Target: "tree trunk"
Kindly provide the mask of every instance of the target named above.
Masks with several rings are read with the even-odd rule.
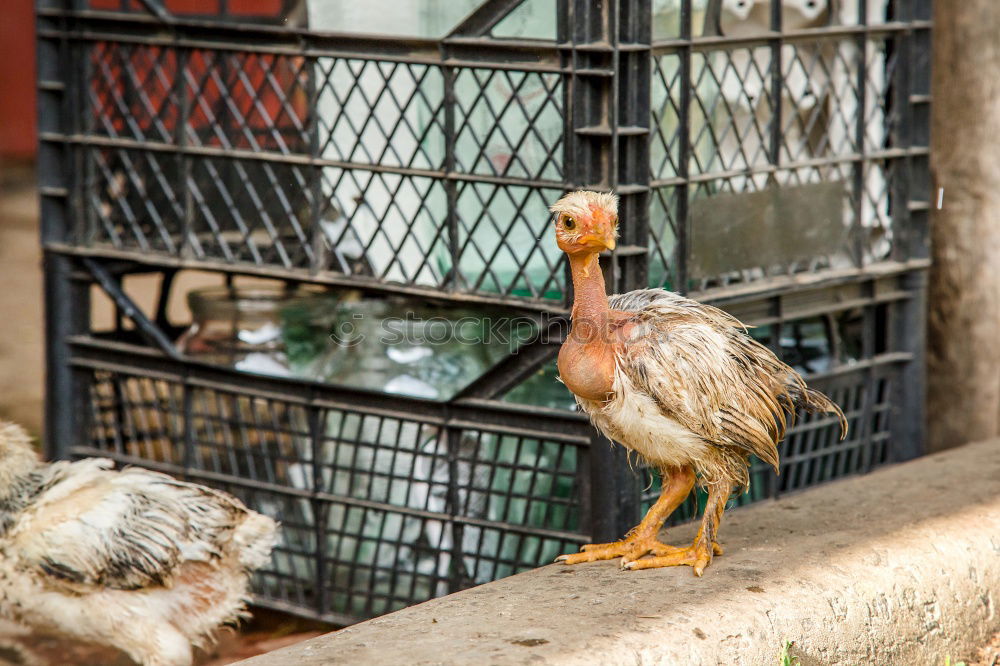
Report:
[[[944,188],[943,209],[934,211],[932,222],[933,265],[929,289],[928,360],[928,448],[929,452],[1000,434],[1000,3],[996,0],[935,0],[933,72],[932,165],[936,188]]]

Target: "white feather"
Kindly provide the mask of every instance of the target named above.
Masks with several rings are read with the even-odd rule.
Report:
[[[664,415],[651,398],[644,393],[635,389],[619,364],[615,373],[613,398],[606,403],[577,399],[583,409],[589,414],[594,425],[610,439],[617,441],[634,451],[654,466],[682,466],[696,464],[710,457],[709,443],[676,421]]]
[[[208,643],[221,625],[233,622],[245,614],[250,571],[267,563],[276,538],[277,525],[227,494],[139,468],[114,471],[110,460],[94,459],[72,462],[22,464],[28,441],[0,421],[0,474],[8,484],[0,487],[0,615],[21,623],[117,647],[145,666],[188,666],[192,659],[192,646]]]

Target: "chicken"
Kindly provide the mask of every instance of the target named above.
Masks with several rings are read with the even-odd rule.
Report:
[[[747,334],[742,323],[721,310],[660,289],[645,289],[608,297],[598,259],[599,251],[615,248],[617,233],[617,196],[580,190],[566,195],[553,206],[557,244],[568,257],[575,293],[571,330],[558,355],[559,376],[601,433],[634,451],[660,470],[663,481],[661,495],[640,523],[619,542],[583,545],[581,552],[559,556],[556,560],[572,564],[620,557],[623,570],[689,565],[698,577],[722,549],[717,541],[719,524],[728,498],[735,489],[749,487],[749,456],[753,454],[778,469],[777,443],[783,438],[788,418],[794,418],[795,410],[835,413],[844,437],[848,425],[840,408],[821,393],[807,387],[801,376]],[[675,548],[656,539],[665,519],[685,500],[697,482],[707,489],[708,499],[700,528],[690,548]]]
[[[39,462],[24,431],[15,424],[0,422],[0,616],[26,625],[116,647],[145,666],[184,666],[192,663],[193,647],[207,644],[221,625],[235,622],[246,614],[249,574],[269,561],[278,528],[273,520],[250,510],[227,494],[136,467],[114,472],[112,460],[100,459],[47,463]]]

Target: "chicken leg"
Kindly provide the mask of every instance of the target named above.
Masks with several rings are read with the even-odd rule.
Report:
[[[723,554],[721,546],[715,541],[726,503],[732,490],[733,484],[727,480],[710,485],[708,498],[701,526],[691,546],[683,549],[675,549],[669,553],[635,561],[623,562],[622,568],[633,570],[683,565],[692,566],[695,574],[700,577],[715,555]]]
[[[555,561],[570,564],[617,558],[622,557],[622,568],[626,568],[647,554],[663,557],[670,557],[688,549],[677,548],[662,543],[656,538],[662,525],[670,515],[689,495],[695,483],[695,472],[691,466],[664,469],[661,494],[639,525],[634,528],[621,540],[604,544],[588,544],[581,547],[582,552],[560,555]]]

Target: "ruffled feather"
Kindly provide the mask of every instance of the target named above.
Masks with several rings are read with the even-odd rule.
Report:
[[[843,437],[848,426],[840,408],[818,391],[808,388],[799,374],[778,359],[770,350],[745,334],[746,327],[735,318],[721,310],[663,290],[640,290],[609,298],[611,309],[633,313],[631,336],[619,358],[619,370],[630,389],[640,392],[654,403],[663,418],[676,423],[719,450],[724,456],[695,466],[707,477],[722,475],[743,486],[748,484],[747,457],[750,453],[778,469],[779,457],[777,449],[797,408],[812,412],[833,412],[839,416]],[[653,445],[621,442],[631,448],[649,450]]]

